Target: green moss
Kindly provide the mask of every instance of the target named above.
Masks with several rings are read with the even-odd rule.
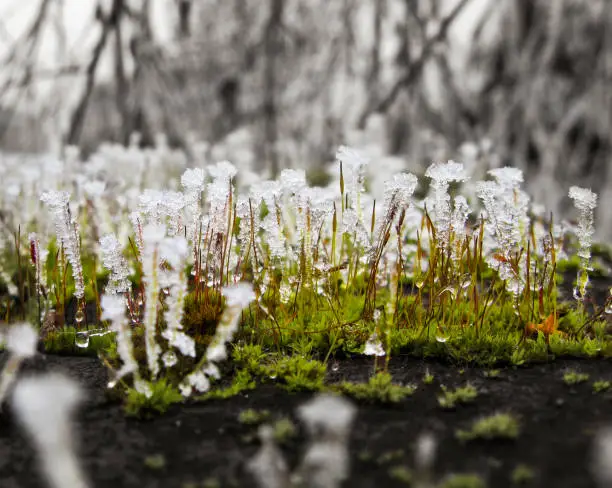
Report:
[[[115,347],[115,334],[111,333],[104,335],[93,335],[88,337],[88,343],[87,347],[80,347],[76,345],[77,341],[77,330],[72,327],[65,327],[59,330],[49,331],[43,342],[45,352],[49,354],[62,354],[92,356],[96,356],[101,352],[105,352],[111,350]],[[100,330],[94,327],[91,327],[87,330]]]
[[[520,431],[520,425],[518,419],[509,413],[500,413],[479,419],[473,423],[468,430],[457,430],[456,437],[463,442],[477,440],[510,439],[516,439]]]
[[[367,383],[360,383],[344,382],[336,388],[341,392],[358,400],[370,403],[397,403],[414,393],[416,387],[409,385],[403,385],[393,384],[391,374],[384,372],[372,376]]]
[[[595,381],[592,386],[593,388],[594,393],[599,393],[608,391],[612,386],[612,384],[610,381],[600,380],[599,381]]]
[[[269,379],[275,380],[284,388],[290,391],[320,391],[325,388],[324,381],[326,374],[326,365],[319,361],[297,356],[283,357],[279,359],[274,363],[266,367],[265,371]]]
[[[390,478],[404,485],[408,486],[412,486],[414,478],[413,474],[411,470],[405,466],[401,465],[397,465],[389,468],[388,470],[388,474]]]
[[[150,455],[144,458],[143,463],[147,468],[154,470],[159,470],[163,469],[166,465],[166,460],[164,454],[158,454]]]
[[[292,421],[292,420],[286,417],[284,417],[274,422],[273,427],[273,436],[276,441],[280,444],[284,444],[296,437],[298,430],[296,426]]]
[[[270,412],[267,410],[263,410],[247,409],[239,413],[238,420],[241,424],[248,425],[259,425],[267,421],[270,417]]]
[[[443,386],[441,387],[443,394],[438,397],[439,406],[445,409],[452,409],[461,404],[465,404],[473,402],[478,397],[478,392],[476,388],[468,382],[464,387],[459,387],[454,390],[450,390]]]
[[[535,477],[535,472],[532,468],[524,464],[519,464],[513,469],[511,476],[511,481],[513,486],[519,487],[526,486],[530,484],[534,481]]]
[[[223,388],[216,388],[199,397],[198,400],[202,401],[216,399],[227,399],[246,391],[252,390],[256,388],[256,384],[251,373],[246,370],[239,370],[235,375],[230,386]]]
[[[586,382],[589,378],[589,375],[585,373],[581,373],[574,371],[568,371],[564,373],[563,380],[566,385],[571,386]]]
[[[484,376],[488,378],[494,379],[499,377],[501,373],[502,372],[498,369],[493,369],[484,372]]]
[[[151,390],[151,394],[149,397],[133,388],[128,388],[124,407],[125,411],[128,416],[145,417],[149,417],[155,414],[160,414],[165,413],[172,404],[182,402],[183,398],[176,387],[168,383],[167,378],[163,378],[157,381],[147,383]]]
[[[486,485],[482,477],[476,474],[452,474],[444,479],[438,486],[438,488],[485,488]]]
[[[422,379],[423,384],[427,385],[431,385],[433,383],[434,379],[434,375],[429,372],[429,370],[427,370]]]

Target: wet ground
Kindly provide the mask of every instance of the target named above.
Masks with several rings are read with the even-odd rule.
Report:
[[[598,379],[612,381],[612,362],[608,360],[564,360],[517,369],[501,369],[494,379],[483,369],[465,369],[399,357],[391,360],[391,371],[396,382],[416,384],[417,391],[395,406],[360,405],[351,440],[351,477],[344,486],[351,487],[409,486],[392,474],[398,466],[413,467],[414,447],[418,434],[428,431],[434,434],[439,445],[435,463],[435,478],[440,479],[452,472],[471,472],[480,474],[491,488],[510,487],[513,470],[520,464],[533,468],[535,479],[525,487],[595,487],[589,468],[594,435],[603,427],[612,424],[612,392],[594,393],[591,384]],[[60,370],[79,381],[87,391],[88,401],[80,410],[75,431],[79,457],[94,487],[183,488],[223,486],[250,487],[255,485],[244,470],[245,463],[257,450],[256,429],[237,421],[240,412],[248,408],[270,410],[272,419],[293,415],[298,405],[310,398],[311,394],[291,394],[273,385],[264,385],[255,390],[228,400],[217,400],[199,404],[174,406],[166,414],[148,421],[126,418],[120,405],[108,400],[104,392],[106,373],[95,358],[40,356],[27,364],[21,374],[31,374],[43,370]],[[44,487],[34,451],[15,423],[8,405],[0,416],[0,488]],[[464,444],[455,439],[455,430],[467,427],[473,419],[497,412],[512,412],[520,417],[521,433],[515,441],[480,441]],[[479,396],[472,404],[459,406],[453,411],[441,410],[437,401],[441,384],[452,387],[465,385],[468,381],[478,388]],[[330,372],[330,381],[346,380],[365,381],[373,369],[370,361],[354,359],[339,363],[337,371]],[[589,374],[589,381],[575,386],[565,385],[562,374],[569,369]],[[291,463],[297,462],[304,438],[299,435],[283,447]],[[433,383],[426,385],[421,380],[427,370],[434,376]],[[0,365],[5,361],[0,352]]]

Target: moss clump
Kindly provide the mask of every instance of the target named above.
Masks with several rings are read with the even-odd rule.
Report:
[[[454,390],[450,390],[443,386],[442,387],[443,394],[437,398],[440,406],[445,409],[453,409],[459,404],[465,404],[473,402],[478,397],[478,392],[476,388],[468,382],[464,387],[459,387]]]
[[[324,389],[324,381],[326,373],[326,365],[319,361],[297,356],[279,358],[275,363],[265,368],[265,372],[269,378],[280,382],[281,386],[289,391],[320,391]]]
[[[276,421],[272,426],[273,430],[273,436],[276,441],[280,444],[284,444],[295,437],[297,434],[298,430],[296,426],[292,421],[292,420],[286,417],[283,417]]]
[[[153,454],[155,455],[150,455],[144,458],[143,463],[147,468],[154,470],[159,470],[163,469],[166,465],[166,460],[163,454]]]
[[[612,383],[609,381],[601,380],[599,381],[595,381],[592,386],[593,388],[593,392],[596,393],[600,393],[608,391],[612,386]]]
[[[175,387],[168,383],[166,377],[148,384],[151,394],[149,397],[133,388],[128,388],[124,407],[125,411],[128,416],[145,417],[149,417],[155,414],[161,414],[166,412],[171,405],[183,401],[183,397]]]
[[[486,485],[482,477],[476,474],[452,474],[444,479],[439,485],[438,488],[485,488]]]
[[[511,475],[511,479],[512,485],[518,487],[525,486],[531,483],[535,478],[535,474],[534,470],[530,467],[524,464],[518,464],[514,469]]]
[[[358,400],[370,403],[398,403],[408,396],[412,395],[416,389],[414,386],[393,384],[391,374],[384,372],[373,375],[367,383],[363,383],[343,382],[339,387],[339,391]]]
[[[234,377],[230,386],[223,388],[217,388],[197,398],[202,401],[216,399],[226,399],[237,395],[245,391],[249,391],[256,388],[256,383],[251,374],[245,370],[239,370]]]
[[[500,413],[479,419],[472,424],[469,430],[457,430],[456,437],[463,442],[480,439],[484,440],[503,439],[516,439],[520,431],[520,425],[518,419],[514,416],[508,413]]]
[[[267,410],[263,410],[247,409],[239,413],[238,420],[241,424],[253,426],[254,425],[259,425],[267,421],[270,416],[270,412]]]
[[[585,382],[589,380],[589,375],[585,373],[581,373],[574,371],[568,371],[564,373],[563,380],[566,385],[571,386]]]
[[[207,345],[215,331],[222,312],[222,297],[218,292],[211,288],[207,288],[199,293],[193,292],[185,297],[183,322],[184,332],[194,338],[197,344],[202,344]]]
[[[435,378],[434,379],[434,375],[429,372],[429,370],[427,370],[422,379],[423,384],[428,385],[432,384]]]
[[[389,477],[407,486],[411,486],[413,482],[413,474],[411,470],[405,466],[400,465],[394,466],[389,468],[388,473]]]

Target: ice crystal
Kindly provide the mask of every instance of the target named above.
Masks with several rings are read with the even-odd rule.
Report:
[[[62,191],[49,191],[42,194],[41,201],[46,204],[52,214],[58,241],[62,243],[68,259],[72,267],[73,276],[75,281],[75,294],[76,298],[81,299],[84,297],[85,289],[81,259],[78,228],[71,215],[69,204],[70,194]]]
[[[252,285],[248,283],[240,283],[235,285],[224,287],[221,292],[226,299],[226,305],[229,307],[236,307],[242,309],[248,306],[251,302],[255,300],[256,296]]]
[[[468,179],[462,164],[452,161],[445,163],[435,163],[428,167],[424,176],[431,178],[431,189],[433,196],[429,199],[430,205],[429,211],[440,241],[440,245],[444,248],[449,244],[451,220],[451,213],[450,196],[448,192],[450,183],[455,182],[463,182]]]
[[[103,236],[100,240],[100,249],[102,256],[103,266],[111,272],[108,283],[106,287],[106,293],[123,293],[128,291],[130,287],[128,277],[130,273],[128,267],[126,259],[123,257],[121,245],[114,235],[110,234]]]
[[[591,254],[590,250],[594,233],[593,218],[593,212],[597,205],[597,195],[589,189],[572,186],[569,190],[569,196],[574,202],[575,207],[579,210],[578,236],[580,248],[577,255],[583,260],[587,262],[590,260]]]
[[[116,332],[117,353],[123,364],[122,368],[117,372],[113,381],[115,382],[122,377],[138,370],[138,366],[134,357],[132,341],[132,332],[127,320],[125,299],[121,295],[113,294],[106,294],[101,297],[100,305],[102,309],[101,320],[110,320],[110,330]]]
[[[384,349],[382,343],[378,337],[378,335],[375,331],[369,338],[366,342],[364,350],[364,354],[371,356],[385,356],[386,354]]]

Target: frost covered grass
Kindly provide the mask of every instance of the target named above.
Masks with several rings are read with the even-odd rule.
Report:
[[[291,390],[322,390],[330,358],[358,354],[372,356],[374,372],[386,371],[391,356],[401,353],[490,366],[501,363],[519,364],[556,355],[594,356],[612,353],[603,320],[612,300],[597,307],[590,294],[592,222],[597,196],[587,189],[572,187],[568,194],[577,208],[578,225],[554,221],[521,190],[522,172],[514,168],[493,168],[485,181],[475,181],[460,162],[433,163],[420,178],[410,173],[388,174],[378,202],[366,188],[369,162],[355,149],[340,147],[328,187],[309,187],[303,170],[285,169],[277,180],[258,180],[244,167],[251,180],[243,182],[239,169],[229,162],[189,161],[164,145],[152,150],[106,145],[85,162],[71,149],[62,161],[46,159],[24,165],[10,158],[2,159],[1,171],[9,189],[0,203],[6,222],[0,269],[8,291],[0,300],[3,312],[9,321],[26,318],[38,326],[48,350],[95,349],[111,372],[108,386],[125,398],[130,412],[139,412],[139,405],[159,412],[178,399],[227,396],[253,387],[259,381],[275,381]],[[576,250],[579,261],[573,303],[561,303],[557,272]],[[395,385],[372,384],[359,394],[394,398]],[[233,374],[233,384],[221,390],[213,386],[224,373]]]

